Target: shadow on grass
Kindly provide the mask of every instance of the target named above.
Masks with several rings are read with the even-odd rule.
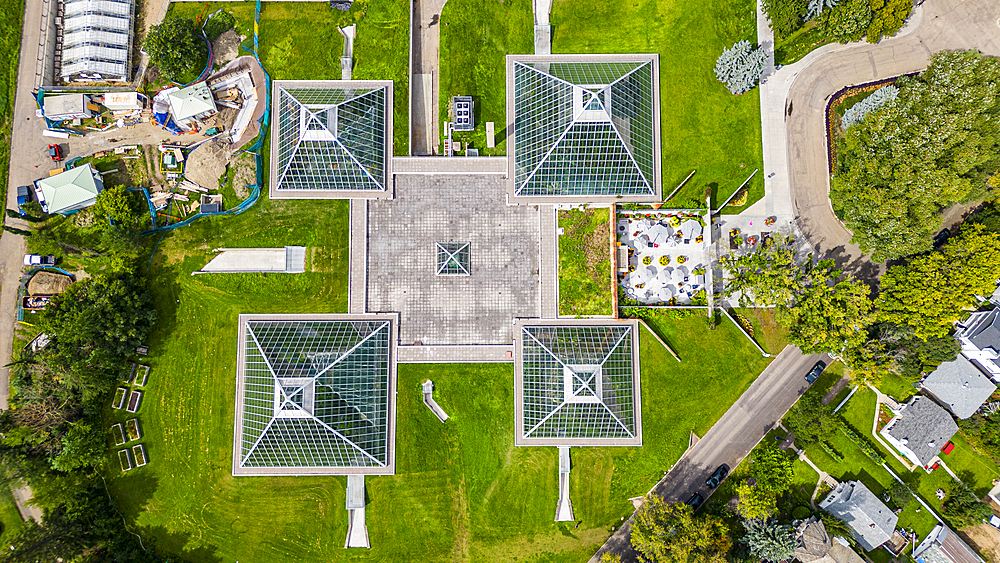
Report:
[[[223,560],[214,547],[202,546],[192,549],[183,547],[190,543],[191,539],[189,535],[178,533],[171,533],[163,526],[140,529],[138,533],[144,538],[145,548],[149,551],[162,555],[168,554],[163,561],[177,563],[181,561],[193,563],[221,563]],[[233,530],[234,535],[245,534],[247,530],[239,531]]]

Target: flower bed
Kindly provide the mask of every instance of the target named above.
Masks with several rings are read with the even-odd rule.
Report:
[[[128,434],[129,441],[135,441],[140,440],[142,436],[138,421],[135,417],[126,422],[126,430]]]
[[[670,256],[666,255],[664,255],[659,258],[659,264],[662,266],[667,266],[670,262]]]
[[[649,256],[643,256],[642,261],[643,265],[650,265],[652,262],[652,258]]]
[[[130,470],[132,466],[128,451],[127,449],[123,449],[118,452],[118,456],[122,472]]]
[[[116,446],[119,446],[125,443],[125,437],[123,429],[121,423],[115,423],[111,428],[112,435]]]
[[[885,404],[880,403],[879,408],[879,416],[877,426],[877,430],[881,430],[894,416],[894,415]]]
[[[128,405],[126,410],[131,413],[137,412],[140,406],[142,395],[143,393],[140,391],[133,390],[129,396]]]
[[[142,467],[147,464],[147,460],[146,455],[143,444],[139,444],[132,447],[132,453],[135,460],[135,467]]]
[[[135,385],[140,387],[144,387],[148,381],[148,377],[150,369],[149,365],[141,365],[139,369],[135,379]]]

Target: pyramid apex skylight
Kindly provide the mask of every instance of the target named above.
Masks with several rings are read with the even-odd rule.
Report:
[[[233,475],[289,475],[394,474],[395,368],[393,359],[394,317],[387,315],[241,315],[238,357]]]
[[[274,82],[272,97],[272,120],[270,194],[272,198],[377,198],[390,196],[392,144],[392,81],[300,81],[280,80]]]
[[[659,201],[661,192],[660,173],[658,77],[657,54],[643,55],[513,55],[507,56],[507,114],[514,130],[513,140],[508,140],[510,197],[515,198],[558,201]]]
[[[531,321],[518,325],[516,334],[515,381],[515,444],[520,445],[565,446],[642,445],[639,391],[639,370],[637,321],[581,320],[562,319],[557,321]]]

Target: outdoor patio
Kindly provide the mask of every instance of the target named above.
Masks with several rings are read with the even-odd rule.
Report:
[[[617,221],[618,249],[620,257],[624,251],[628,253],[628,272],[619,271],[620,277],[619,283],[625,288],[625,296],[645,304],[690,305],[693,299],[704,297],[706,264],[710,263],[708,256],[709,247],[702,212],[687,211],[659,214],[650,217],[620,216]]]

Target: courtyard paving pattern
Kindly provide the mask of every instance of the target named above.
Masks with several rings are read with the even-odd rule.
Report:
[[[372,201],[368,208],[368,311],[400,312],[400,345],[509,344],[512,340],[512,320],[516,317],[540,317],[539,243],[540,237],[539,210],[534,206],[508,207],[503,200],[504,178],[494,175],[403,175],[396,178],[396,199],[389,201]],[[438,275],[436,245],[440,242],[471,242],[471,275]]]

